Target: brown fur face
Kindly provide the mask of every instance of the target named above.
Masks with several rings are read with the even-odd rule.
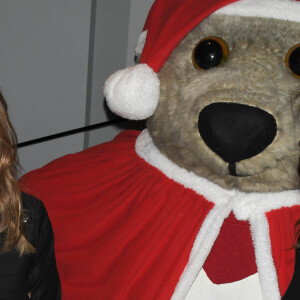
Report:
[[[158,108],[153,116],[147,121],[147,126],[156,146],[171,160],[180,166],[212,181],[227,189],[236,188],[242,191],[257,191],[261,192],[276,191],[299,188],[298,168],[300,131],[300,79],[296,78],[285,65],[285,57],[290,48],[300,42],[300,24],[270,19],[241,17],[232,17],[217,15],[208,18],[199,25],[179,44],[163,67],[159,74],[161,82],[161,96]],[[246,177],[236,177],[229,175],[227,163],[207,146],[201,137],[198,127],[199,114],[206,105],[218,102],[225,102],[236,103],[257,107],[273,115],[277,124],[277,133],[272,143],[262,152],[250,158],[242,160],[236,164],[236,173]],[[227,44],[229,48],[229,56],[227,61],[220,66],[205,71],[195,69],[192,62],[192,52],[195,45],[205,36],[217,36],[222,38]]]

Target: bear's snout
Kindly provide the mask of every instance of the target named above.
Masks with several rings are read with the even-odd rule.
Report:
[[[232,165],[242,160],[253,157],[260,153],[270,145],[276,136],[277,130],[277,124],[275,119],[270,113],[256,107],[235,103],[220,102],[211,104],[205,107],[199,114],[198,126],[201,137],[210,149],[220,156],[224,161]]]

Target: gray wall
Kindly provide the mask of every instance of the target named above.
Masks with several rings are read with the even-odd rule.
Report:
[[[95,13],[94,42],[91,46],[93,50],[92,68],[90,68],[90,97],[87,106],[87,124],[93,124],[105,121],[110,118],[116,118],[105,109],[103,91],[102,91],[105,80],[108,76],[117,70],[125,67],[128,38],[128,33],[130,9],[130,0],[98,0],[96,3]],[[117,127],[112,126],[107,128],[96,130],[86,134],[85,139],[85,147],[91,146],[109,140],[120,131]]]
[[[9,112],[20,142],[79,127],[84,126],[85,121],[89,43],[91,1],[73,0],[0,0],[0,86],[9,106]],[[38,167],[63,154],[81,150],[83,146],[83,134],[20,149],[19,153],[21,163],[26,171]]]
[[[0,0],[0,87],[9,105],[9,112],[20,142],[29,140],[107,120],[114,117],[104,107],[102,88],[105,78],[114,71],[133,63],[133,51],[135,44],[153,0]],[[22,148],[19,151],[21,164],[24,168],[24,172],[41,166],[62,155],[79,151],[89,146],[109,140],[123,128],[112,126],[107,128],[93,131],[87,134],[78,134]]]
[[[127,66],[134,64],[134,51],[138,37],[142,30],[148,12],[154,0],[104,0],[97,1],[95,30],[93,64],[93,70],[90,100],[88,104],[89,115],[87,119],[89,124],[94,124],[109,119],[116,118],[105,107],[104,98],[102,88],[106,78],[114,72]],[[105,141],[109,140],[119,132],[124,129],[125,126],[113,126],[103,129],[92,131],[86,135],[85,146],[93,146]],[[135,123],[130,125],[134,127]]]

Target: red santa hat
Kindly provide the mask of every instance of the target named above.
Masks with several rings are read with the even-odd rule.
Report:
[[[220,14],[238,16],[263,17],[298,22],[300,22],[300,0],[214,0],[156,0],[153,5],[150,11],[136,49],[137,55],[141,55],[140,64],[119,71],[110,76],[107,80],[104,87],[104,92],[108,105],[113,112],[125,118],[135,120],[141,120],[150,117],[154,112],[158,104],[160,93],[160,82],[157,74],[174,49],[189,32],[211,14]]]

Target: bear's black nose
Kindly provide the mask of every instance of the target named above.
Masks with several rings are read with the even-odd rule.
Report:
[[[214,103],[207,106],[200,112],[199,117],[198,126],[201,137],[208,146],[226,162],[233,164],[240,161],[254,156],[262,152],[267,146],[271,144],[275,137],[277,132],[277,126],[275,118],[267,112],[261,109],[251,106],[234,103],[227,103]]]

